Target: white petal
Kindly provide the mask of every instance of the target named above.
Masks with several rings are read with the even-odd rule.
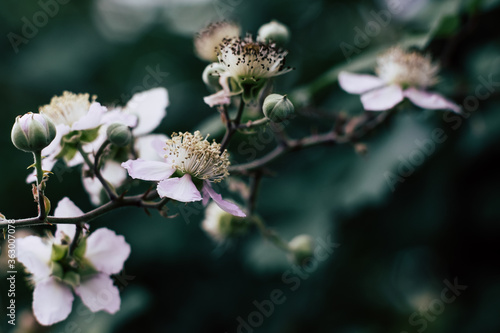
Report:
[[[126,112],[138,116],[138,124],[133,130],[133,134],[136,136],[147,134],[154,130],[159,125],[166,114],[165,108],[169,105],[168,97],[168,93],[165,88],[159,87],[135,94],[127,104],[125,108]]]
[[[141,159],[135,160],[129,160],[121,164],[122,167],[126,169],[131,177],[135,179],[139,179],[151,181],[159,181],[167,178],[171,176],[175,171],[170,165],[164,162],[156,161],[149,161]]]
[[[64,124],[60,124],[56,126],[56,135],[54,139],[47,147],[42,150],[42,155],[45,156],[59,153],[61,147],[61,143],[62,137],[70,132],[70,128],[68,125]]]
[[[158,194],[162,197],[167,197],[178,201],[185,202],[192,202],[202,200],[200,193],[192,181],[190,174],[186,174],[180,178],[171,178],[163,180],[158,184],[157,188]]]
[[[50,261],[52,250],[51,244],[43,241],[40,237],[34,236],[28,236],[26,237],[17,239],[16,243],[17,255],[17,260],[22,263],[33,276],[36,282],[46,278],[51,274]]]
[[[412,87],[404,91],[404,96],[408,98],[411,102],[420,107],[427,109],[448,109],[453,111],[457,113],[461,113],[461,108],[456,104],[448,100],[441,95],[437,93],[428,92],[423,90],[419,90]]]
[[[402,101],[404,97],[402,90],[399,86],[395,85],[391,85],[371,91],[366,93],[361,96],[361,101],[365,110],[372,111],[381,111],[390,109]]]
[[[118,273],[122,270],[124,262],[130,254],[130,245],[126,242],[124,237],[115,233],[115,232],[106,228],[99,228],[88,237],[85,256],[93,265],[99,271],[109,275]]]
[[[75,292],[80,296],[84,304],[93,312],[95,312],[103,310],[109,313],[114,314],[119,310],[121,302],[119,292],[117,287],[113,285],[113,282],[111,278],[105,274],[96,274],[83,280],[79,286],[75,288]]]
[[[215,192],[215,191],[211,186],[209,182],[205,181],[203,187],[204,194],[207,193],[221,209],[235,216],[241,217],[245,217],[246,215],[237,205],[231,202],[224,200],[223,200],[221,195]]]
[[[36,284],[33,295],[33,313],[37,320],[40,324],[48,326],[66,319],[71,312],[74,298],[70,287],[58,281],[54,278],[50,277],[41,282]]]
[[[87,114],[83,117],[74,123],[71,128],[73,130],[86,130],[95,128],[101,125],[101,121],[102,117],[106,110],[106,108],[102,106],[97,102],[91,103],[91,105]]]
[[[383,80],[376,76],[363,74],[357,74],[341,71],[338,77],[339,84],[342,89],[349,93],[354,94],[361,94],[374,89],[382,86],[385,84]]]
[[[121,108],[117,108],[112,110],[111,110],[104,113],[102,117],[102,123],[105,124],[109,125],[115,123],[120,123],[132,128],[136,126],[137,126],[138,121],[138,117],[135,115],[124,112]]]
[[[135,148],[139,157],[146,160],[159,161],[164,161],[166,141],[168,140],[168,137],[162,134],[151,134],[136,138],[135,144]]]
[[[54,216],[57,217],[75,217],[80,216],[84,214],[84,212],[73,203],[68,197],[65,197],[59,201],[57,206],[54,211]]]

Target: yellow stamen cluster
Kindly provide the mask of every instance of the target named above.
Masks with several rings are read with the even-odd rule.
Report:
[[[50,104],[40,107],[39,112],[50,118],[56,125],[63,124],[70,126],[87,114],[90,106],[89,97],[89,93],[81,94],[74,94],[65,90],[62,96],[54,96],[51,100]],[[92,101],[96,100],[96,96],[92,96]]]
[[[219,182],[229,175],[227,168],[230,164],[227,151],[226,149],[221,155],[220,150],[221,145],[215,142],[215,140],[211,143],[205,138],[202,137],[199,131],[195,131],[194,135],[188,132],[182,133],[173,133],[171,139],[167,140],[167,145],[165,149],[167,153],[165,156],[173,165],[176,169],[185,174],[189,174],[197,179],[206,180],[214,182]]]
[[[378,76],[385,81],[391,84],[396,84],[404,86],[415,86],[421,88],[427,88],[438,82],[437,75],[439,69],[439,65],[432,63],[430,56],[426,55],[425,56],[416,52],[411,52],[405,51],[397,47],[395,47],[390,49],[385,53],[377,58],[377,67],[376,71]]]

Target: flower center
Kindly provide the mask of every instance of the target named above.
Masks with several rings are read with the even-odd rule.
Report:
[[[89,98],[89,94],[74,94],[65,90],[62,96],[55,96],[51,99],[51,103],[40,108],[40,113],[42,113],[51,119],[56,125],[63,124],[70,126],[87,114],[90,106]],[[96,96],[92,96],[92,100],[96,100]]]
[[[439,70],[439,65],[433,64],[429,56],[425,56],[415,52],[408,52],[396,47],[390,49],[384,54],[377,58],[377,67],[376,71],[379,77],[388,83],[400,85],[404,88],[411,86],[415,86],[421,88],[426,88],[434,85],[437,81],[437,73]]]
[[[220,47],[221,49],[218,55],[218,59],[227,69],[233,78],[239,80],[252,79],[257,81],[260,79],[265,79],[287,73],[293,69],[289,67],[285,67],[285,58],[288,51],[278,49],[272,44],[268,44],[253,41],[252,37],[249,35],[243,39],[237,38],[224,39]]]
[[[175,168],[184,174],[189,174],[198,179],[219,182],[230,174],[227,169],[230,164],[228,157],[227,150],[220,154],[220,149],[221,145],[215,142],[209,143],[206,139],[202,137],[199,131],[195,131],[194,135],[188,132],[182,133],[173,133],[171,139],[167,140],[167,145],[165,149],[167,152],[166,156]]]

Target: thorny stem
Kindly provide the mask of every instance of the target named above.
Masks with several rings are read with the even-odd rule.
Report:
[[[147,195],[142,194],[133,196],[128,196],[116,198],[114,201],[110,201],[105,204],[77,217],[62,217],[46,216],[45,221],[51,224],[75,224],[77,225],[89,222],[105,214],[118,208],[132,206],[155,209],[161,209],[168,201],[168,199],[164,199],[157,202],[150,202],[157,197],[157,191],[151,192]],[[6,228],[8,224],[16,226],[30,226],[47,225],[37,217],[22,219],[13,221],[5,220],[0,221],[0,228]]]
[[[46,217],[47,212],[46,212],[44,192],[43,173],[42,164],[42,160],[41,151],[33,152],[36,171],[37,181],[38,209],[39,211],[38,218],[40,221],[44,221]]]

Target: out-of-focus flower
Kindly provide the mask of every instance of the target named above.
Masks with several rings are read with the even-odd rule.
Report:
[[[106,228],[100,228],[88,236],[83,236],[73,254],[69,254],[69,246],[75,236],[76,226],[67,224],[59,224],[54,238],[44,239],[37,236],[28,236],[17,240],[18,259],[32,275],[32,280],[35,286],[33,294],[33,312],[38,322],[43,325],[51,325],[67,318],[71,311],[74,298],[72,290],[80,297],[85,305],[93,312],[104,310],[112,314],[118,311],[120,307],[120,298],[118,288],[114,286],[110,275],[119,273],[130,253],[130,247],[123,237]],[[58,217],[73,217],[83,215],[82,211],[68,198],[63,198],[58,204],[54,214]]]
[[[295,237],[289,242],[289,247],[291,251],[291,260],[299,265],[303,265],[309,260],[313,257],[314,252],[314,241],[311,236],[303,234]]]
[[[56,128],[52,121],[44,115],[29,112],[21,116],[16,117],[15,123],[11,132],[11,139],[13,143],[17,148],[26,152],[33,152],[40,151],[49,145],[56,136]]]
[[[229,38],[238,37],[241,33],[241,29],[239,25],[233,22],[222,21],[218,22],[212,23],[202,30],[195,36],[194,43],[196,53],[200,59],[212,62],[217,61],[217,56],[220,51],[220,46],[224,39]]]
[[[281,46],[285,45],[288,41],[290,37],[290,33],[288,28],[283,24],[275,20],[268,23],[263,25],[259,28],[258,33],[257,40],[261,42],[270,43],[276,43],[277,46]]]
[[[172,138],[168,140],[164,149],[166,154],[165,160],[161,162],[141,159],[129,160],[121,164],[132,178],[158,182],[157,191],[160,197],[166,197],[183,202],[191,202],[203,200],[205,206],[211,198],[224,210],[236,216],[246,216],[237,205],[222,199],[221,195],[217,194],[211,186],[211,182],[220,182],[229,174],[227,168],[229,164],[227,150],[220,154],[220,144],[215,142],[209,143],[197,130],[194,135],[188,132],[182,133],[173,133]]]
[[[219,63],[223,65],[225,70],[220,71],[218,74],[220,77],[219,82],[223,89],[212,95],[205,97],[204,101],[210,106],[225,104],[230,102],[229,97],[243,93],[243,98],[247,101],[256,98],[261,90],[270,78],[290,72],[293,69],[285,66],[285,59],[287,51],[276,48],[274,44],[269,44],[254,41],[251,34],[244,38],[236,38],[224,39],[218,54]]]
[[[225,240],[228,238],[238,236],[244,234],[247,230],[249,226],[249,222],[245,218],[241,217],[235,216],[223,210],[215,203],[211,201],[206,208],[205,213],[205,219],[202,221],[201,228],[215,240],[220,242]]]
[[[341,72],[338,77],[341,88],[352,94],[361,94],[361,101],[365,110],[374,111],[381,111],[390,109],[400,103],[406,97],[417,106],[428,109],[448,109],[460,114],[460,107],[437,93],[426,91],[436,83],[439,66],[431,61],[430,57],[414,52],[408,52],[396,47],[390,49],[378,58],[376,72],[378,76],[354,74],[347,72]]]

